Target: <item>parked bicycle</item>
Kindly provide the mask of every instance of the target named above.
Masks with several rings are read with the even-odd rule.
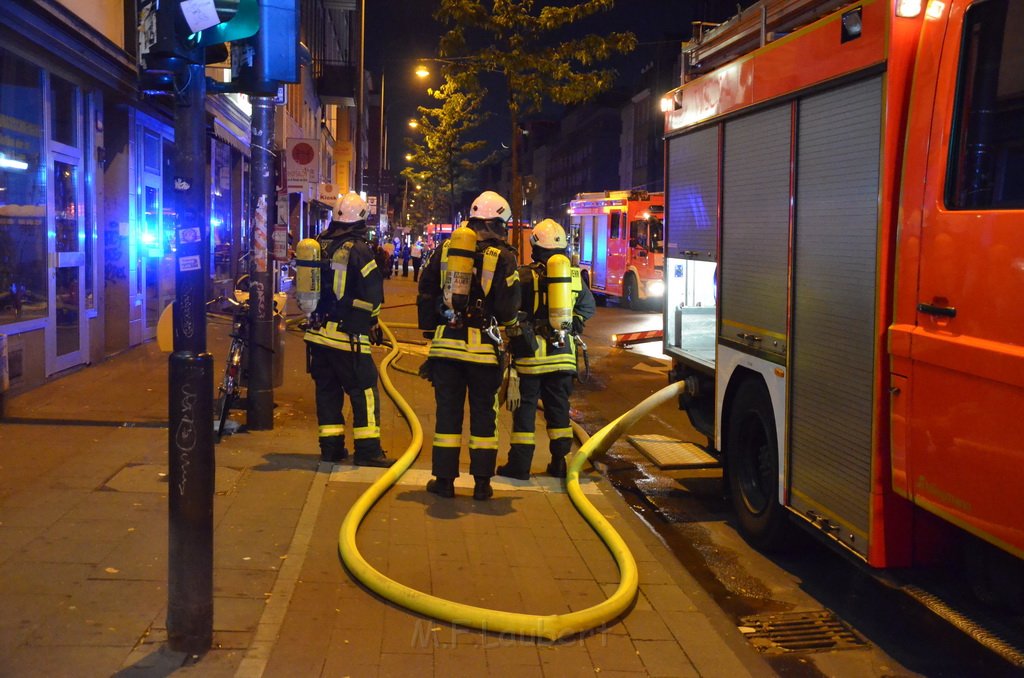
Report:
[[[230,340],[223,376],[220,384],[214,410],[216,442],[220,442],[223,436],[228,418],[233,409],[240,409],[245,406],[245,399],[242,395],[242,388],[249,385],[249,344],[250,332],[249,299],[249,274],[244,274],[235,282],[233,298],[221,297],[209,303],[214,304],[220,302],[229,308],[232,325]],[[269,347],[271,352],[275,354],[275,361],[283,359],[283,346],[281,342],[285,324],[283,311],[287,295],[277,292],[273,297],[273,304],[277,337],[273,346]]]
[[[216,441],[220,443],[230,411],[240,404],[242,383],[247,383],[249,320],[249,308],[247,298],[241,301],[229,298],[224,299],[231,307],[232,328],[230,334],[230,342],[225,364],[225,369],[218,391],[218,396],[215,403]]]

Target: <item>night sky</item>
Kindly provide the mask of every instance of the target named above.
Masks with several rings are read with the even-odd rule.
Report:
[[[434,68],[430,78],[422,81],[413,74],[417,56],[435,56],[442,27],[431,17],[437,2],[425,0],[367,0],[367,31],[366,65],[377,81],[383,67],[385,75],[385,104],[387,112],[391,166],[396,169],[403,165],[406,148],[403,138],[409,134],[408,119],[417,116],[416,105],[436,106],[437,102],[426,95],[426,87],[439,85],[441,81]],[[650,55],[658,42],[670,41],[676,44],[689,37],[691,21],[699,19],[720,21],[736,13],[736,0],[618,0],[613,11],[592,17],[578,27],[580,34],[632,30],[639,43],[635,54],[612,63],[620,73],[620,81],[626,84],[635,79],[641,67],[650,60]],[[491,139],[495,148],[502,142],[507,143],[507,118],[501,109],[501,93],[493,93],[487,104],[496,115],[481,131],[481,135]],[[545,3],[538,0],[537,7]]]

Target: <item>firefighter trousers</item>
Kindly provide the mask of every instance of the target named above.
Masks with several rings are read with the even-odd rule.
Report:
[[[498,406],[498,392],[501,381],[501,369],[496,365],[485,365],[449,359],[432,358],[431,363],[431,376],[435,391],[436,407],[435,429],[432,452],[432,473],[438,478],[453,479],[459,476],[459,464],[465,403],[468,395],[470,415],[470,436],[469,440],[470,474],[476,477],[492,478],[495,469],[498,443],[497,430]]]
[[[347,456],[345,445],[345,423],[343,415],[344,396],[348,394],[353,412],[352,432],[356,458],[369,459],[379,457],[381,453],[379,420],[380,408],[377,386],[378,372],[371,355],[364,353],[335,349],[313,343],[307,343],[310,354],[310,372],[315,382],[316,407],[318,424],[318,436],[322,459],[329,461],[339,461]]]
[[[529,475],[535,448],[535,424],[538,399],[542,400],[549,441],[549,451],[553,461],[564,459],[571,449],[573,437],[569,416],[569,399],[572,393],[574,374],[567,372],[555,372],[535,375],[520,374],[520,390],[521,402],[513,415],[513,428],[507,468],[510,474],[524,477]]]

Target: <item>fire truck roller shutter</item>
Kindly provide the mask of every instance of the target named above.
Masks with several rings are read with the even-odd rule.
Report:
[[[791,107],[789,103],[732,120],[725,123],[723,169],[721,281],[721,340],[740,349],[766,351],[783,365],[786,357],[790,194]]]
[[[703,267],[708,278],[716,271],[719,191],[719,126],[715,125],[670,138],[668,142],[668,162],[666,170],[665,255],[664,265],[667,276],[665,302],[669,310],[665,317],[666,351],[671,355],[702,364],[714,371],[716,360],[716,312],[712,289],[708,289],[701,300],[693,298],[691,283],[697,269]]]
[[[676,188],[671,192],[666,217],[666,243],[665,256],[712,261],[717,261],[717,226],[719,151],[718,126],[711,126],[695,132],[672,138],[669,142],[669,164],[667,181]]]
[[[840,526],[842,541],[862,555],[866,555],[869,520],[873,397],[876,277],[882,81],[878,76],[804,98],[800,103],[797,125],[797,195],[794,263],[795,271],[792,336],[790,454],[792,505],[802,512],[813,510]]]

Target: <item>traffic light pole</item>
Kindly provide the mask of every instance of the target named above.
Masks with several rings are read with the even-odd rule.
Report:
[[[173,352],[169,360],[169,529],[167,635],[170,649],[197,655],[206,652],[212,645],[213,607],[212,599],[214,462],[213,425],[213,358],[206,350],[205,284],[207,279],[209,230],[207,214],[206,173],[206,88],[205,65],[201,63],[186,63],[175,72],[181,86],[175,100],[175,146],[177,150],[174,180],[174,198],[176,206],[176,294],[173,314],[174,336]]]
[[[272,224],[276,205],[276,192],[273,155],[275,102],[273,97],[255,95],[250,97],[252,108],[250,149],[252,169],[251,192],[253,223],[253,253],[250,266],[250,307],[249,378],[247,416],[246,423],[249,430],[273,430],[273,354],[275,345],[272,273],[268,264],[268,224]]]

